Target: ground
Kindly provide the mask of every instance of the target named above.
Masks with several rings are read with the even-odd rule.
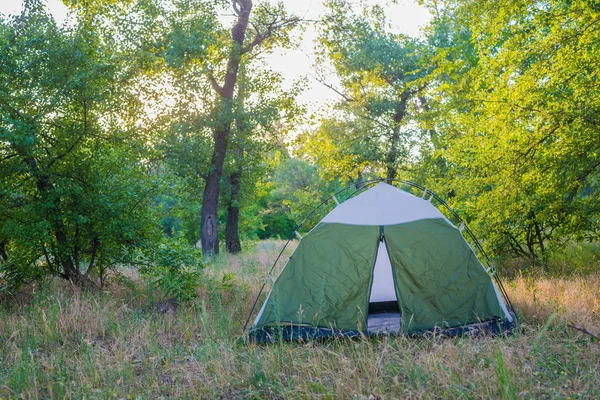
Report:
[[[517,277],[504,283],[520,315],[519,330],[509,337],[461,338],[456,339],[389,337],[359,340],[338,340],[321,343],[262,345],[239,344],[244,322],[268,268],[277,255],[282,242],[259,242],[255,248],[238,256],[221,255],[207,267],[205,283],[196,301],[163,310],[155,306],[163,298],[137,277],[134,271],[124,271],[129,279],[114,280],[102,293],[91,293],[58,281],[49,282],[32,293],[6,301],[0,310],[0,398],[9,398],[333,398],[381,399],[408,398],[600,398],[600,344],[587,335],[567,326],[571,324],[600,334],[600,273],[584,278]]]

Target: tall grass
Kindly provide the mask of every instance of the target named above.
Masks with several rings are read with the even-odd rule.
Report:
[[[360,340],[341,339],[320,343],[281,344],[265,346],[239,344],[243,324],[268,269],[279,251],[281,243],[261,242],[253,250],[236,257],[222,255],[212,260],[205,282],[196,300],[179,308],[175,313],[160,314],[152,307],[161,298],[132,273],[133,289],[115,282],[102,293],[89,293],[61,282],[49,282],[30,294],[3,304],[0,310],[0,397],[5,398],[269,398],[510,398],[596,398],[600,396],[600,345],[586,335],[567,327],[569,322],[600,334],[600,273],[584,278],[535,278],[518,277],[506,283],[509,294],[521,314],[520,331],[508,337],[460,338],[455,339],[390,337]]]

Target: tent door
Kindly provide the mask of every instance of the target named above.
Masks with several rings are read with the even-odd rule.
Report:
[[[400,327],[400,312],[394,284],[394,280],[390,258],[384,241],[383,236],[379,243],[378,251],[373,273],[373,278],[369,302],[368,329],[369,332],[397,332]]]

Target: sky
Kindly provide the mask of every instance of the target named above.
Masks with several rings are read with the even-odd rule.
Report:
[[[313,42],[317,35],[315,27],[310,24],[302,36],[302,40],[297,49],[278,51],[270,55],[267,61],[272,69],[281,73],[284,78],[284,86],[291,87],[295,81],[300,80],[306,82],[306,89],[297,100],[306,106],[309,112],[317,113],[325,108],[327,104],[339,99],[339,95],[315,80]],[[394,4],[388,0],[368,0],[366,4],[380,4],[385,8],[388,20],[394,32],[401,33],[412,36],[418,36],[421,28],[427,24],[431,17],[428,11],[414,0],[399,0]],[[318,20],[325,10],[322,4],[323,0],[283,0],[288,11],[306,20]],[[58,0],[46,0],[46,4],[57,22],[61,23],[66,19],[68,12],[65,6]],[[7,14],[15,14],[20,12],[22,5],[22,0],[0,0],[0,13]],[[229,17],[224,15],[225,20]]]

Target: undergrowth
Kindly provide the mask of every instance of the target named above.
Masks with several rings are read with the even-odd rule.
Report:
[[[238,256],[220,255],[207,266],[197,296],[173,312],[159,313],[153,306],[162,299],[160,293],[130,270],[100,293],[86,292],[62,282],[50,281],[33,291],[5,302],[0,309],[0,398],[261,398],[376,398],[598,398],[600,394],[600,345],[589,336],[567,326],[571,324],[600,334],[600,274],[570,279],[518,276],[505,285],[520,315],[519,330],[508,337],[433,339],[397,337],[357,340],[341,339],[318,343],[259,345],[239,344],[243,325],[268,269],[280,250],[280,242],[260,242],[255,249]]]

